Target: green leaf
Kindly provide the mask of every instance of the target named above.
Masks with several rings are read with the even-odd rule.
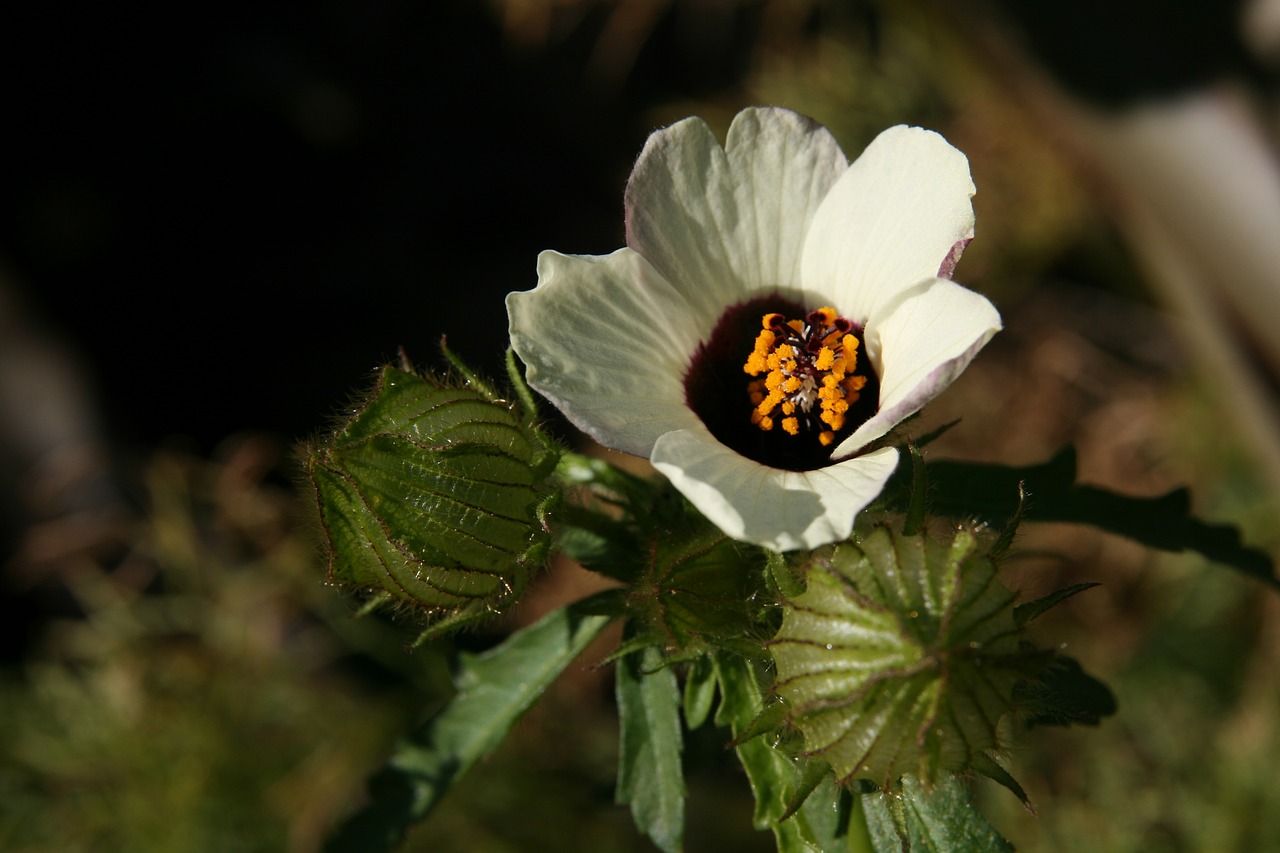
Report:
[[[626,657],[634,655],[651,647],[662,645],[661,638],[651,634],[642,634],[632,633],[609,653],[599,664],[602,665],[614,663]],[[669,665],[671,661],[664,661],[661,665]]]
[[[783,702],[776,701],[770,701],[765,703],[760,711],[752,721],[735,734],[734,742],[739,743],[748,741],[755,738],[778,732],[784,726],[787,715],[787,710]]]
[[[790,802],[780,819],[785,821],[798,811],[809,799],[820,785],[827,782],[834,784],[834,777],[829,765],[820,759],[805,761],[802,775],[797,789],[793,794]]]
[[[456,682],[458,694],[425,725],[396,744],[387,766],[372,777],[369,784],[370,803],[339,826],[325,846],[330,853],[371,853],[392,850],[400,841],[409,826],[425,817],[469,768],[499,745],[514,724],[611,620],[606,616],[582,615],[576,605],[553,612],[482,655],[462,655]]]
[[[1099,586],[1098,582],[1085,582],[1072,585],[1056,591],[1038,599],[1016,606],[1013,612],[1015,623],[1020,627],[1032,620],[1063,601],[1083,591]]]
[[[772,819],[781,817],[786,811],[790,796],[800,778],[790,759],[772,749],[761,739],[737,743],[735,747],[746,771],[755,799],[754,823],[757,829],[768,829]],[[715,716],[716,725],[728,728],[735,738],[755,720],[763,705],[763,698],[751,663],[735,655],[719,654],[712,657],[722,697]]]
[[[917,447],[922,448],[927,446],[955,427],[961,422],[960,419],[955,419],[939,426],[931,431],[915,438],[914,443]]]
[[[683,709],[686,727],[691,730],[701,727],[708,718],[714,704],[717,683],[710,656],[702,655],[695,659],[690,667],[686,676],[683,698]]]
[[[660,648],[649,646],[640,653],[618,661],[616,689],[620,722],[620,754],[616,797],[619,804],[629,804],[636,824],[663,852],[676,853],[680,850],[683,831],[685,790],[681,762],[682,738],[678,711],[679,695],[675,675],[670,667],[663,666],[663,656]]]
[[[1028,521],[1050,521],[1086,524],[1129,538],[1150,547],[1173,552],[1192,551],[1280,589],[1272,558],[1266,552],[1243,545],[1237,528],[1205,522],[1190,515],[1190,495],[1185,487],[1151,499],[1121,495],[1097,487],[1077,484],[1075,449],[1068,447],[1046,463],[1021,468],[953,461],[926,463],[932,510],[935,514],[978,519],[1001,526],[1018,511],[1020,488],[1026,487],[1026,502],[1022,517]]]
[[[1014,848],[973,808],[969,792],[956,776],[947,776],[928,789],[912,776],[905,776],[897,788],[861,798],[871,836],[877,853],[1012,853]]]
[[[624,521],[589,508],[570,504],[564,507],[559,519],[564,528],[559,534],[555,544],[563,554],[588,569],[627,584],[632,583],[644,568],[643,554],[637,552],[637,537],[633,527]]]
[[[607,497],[616,504],[641,507],[654,498],[660,485],[653,480],[643,478],[625,471],[603,460],[578,453],[569,452],[561,455],[556,472],[565,484],[586,486],[599,495]]]
[[[802,783],[802,774],[794,760],[763,737],[736,743],[735,749],[746,774],[755,799],[754,826],[761,830],[769,829],[773,832],[779,853],[821,853],[822,848],[804,810],[785,821],[781,821]],[[719,653],[712,657],[722,698],[715,720],[718,725],[728,727],[735,737],[742,733],[759,715],[764,702],[753,666],[747,659],[729,654]]]
[[[908,443],[906,461],[910,463],[911,477],[911,489],[902,530],[904,535],[913,536],[921,532],[924,526],[926,511],[927,479],[924,461],[918,446],[914,443]]]
[[[853,811],[855,799],[850,791],[836,783],[833,775],[827,770],[815,788],[804,800],[800,812],[808,822],[817,848],[828,853],[871,853],[870,841],[866,834],[864,817],[859,806],[855,815]]]
[[[1103,717],[1113,715],[1117,709],[1116,699],[1106,684],[1084,672],[1076,660],[1063,656],[1056,656],[1051,664],[1036,678],[1021,685],[1016,694],[1017,701],[1031,709],[1026,721],[1028,725],[1067,725],[1074,724],[1097,725]]]
[[[1017,507],[1013,515],[1005,522],[995,543],[991,546],[988,555],[992,560],[999,561],[1004,557],[1012,546],[1023,518],[1027,497],[1024,482],[1019,482]]]
[[[975,759],[972,769],[1004,787],[1016,796],[1031,815],[1036,816],[1036,811],[1025,790],[1009,772],[991,756],[985,754]]]

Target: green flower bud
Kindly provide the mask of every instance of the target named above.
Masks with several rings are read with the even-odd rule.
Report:
[[[307,467],[315,491],[328,546],[330,582],[360,588],[425,611],[434,623],[430,633],[483,617],[510,604],[524,590],[530,573],[545,557],[549,536],[539,516],[555,457],[518,410],[472,376],[466,387],[456,387],[387,365],[368,401],[323,444],[310,450]]]
[[[1043,665],[1044,657],[1020,642],[1020,622],[1014,618],[1014,594],[999,582],[992,560],[978,554],[974,535],[960,530],[949,544],[922,535],[904,535],[880,527],[858,541],[820,549],[798,567],[806,580],[806,591],[783,603],[783,621],[770,647],[777,666],[776,692],[787,702],[788,722],[804,735],[806,753],[826,760],[842,784],[857,778],[888,786],[906,773],[930,783],[943,771],[961,771],[987,762],[988,752],[999,747],[997,725],[1014,706],[1014,687]]]

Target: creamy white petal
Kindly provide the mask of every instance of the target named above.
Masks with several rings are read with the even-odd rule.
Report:
[[[735,118],[727,135],[726,148],[736,186],[736,197],[742,218],[743,245],[756,247],[754,255],[745,252],[735,259],[748,264],[760,287],[794,287],[800,285],[800,263],[804,240],[813,217],[833,185],[848,168],[848,160],[828,129],[793,111],[774,108],[752,108],[741,111]]]
[[[879,411],[837,447],[833,459],[852,453],[885,434],[907,416],[915,413],[950,384],[1003,325],[997,311],[987,298],[945,279],[934,279],[917,285],[881,306],[871,317],[866,328],[867,355],[881,379]]]
[[[553,402],[575,425],[606,446],[647,456],[659,435],[699,422],[685,404],[683,377],[697,342],[687,302],[642,257],[627,248],[606,256],[570,256],[548,251],[539,254],[537,289],[507,295],[511,345],[526,365],[528,383]]]
[[[880,135],[852,168],[827,130],[787,110],[753,108],[735,117],[724,148],[697,118],[680,122],[649,137],[625,193],[628,248],[606,257],[576,257],[547,252],[540,257],[537,289],[508,296],[512,344],[528,367],[529,381],[583,430],[607,446],[646,456],[701,511],[730,536],[777,550],[812,548],[849,537],[856,514],[879,495],[899,460],[895,447],[854,455],[940,392],[1001,326],[994,308],[982,297],[944,280],[973,232],[972,183],[965,157],[932,132],[899,126]],[[829,304],[864,327],[864,354],[881,377],[880,411],[838,447],[830,466],[805,473],[772,468],[745,458],[719,443],[686,405],[683,379],[693,353],[727,309],[760,292],[789,291],[808,307]]]
[[[813,471],[799,472],[770,468],[749,460],[720,444],[700,424],[695,428],[664,434],[654,446],[651,462],[711,521],[731,537],[779,551],[810,549],[849,537],[856,514],[878,496],[897,465],[898,452],[892,447]]]
[[[803,248],[802,277],[806,289],[830,296],[840,313],[863,325],[880,304],[922,280],[938,276],[955,244],[973,236],[974,217],[970,200],[975,191],[966,157],[935,132],[898,125],[881,133],[835,184],[815,215]]]
[[[740,111],[730,129],[724,149],[701,119],[689,118],[651,135],[635,166],[626,189],[627,245],[645,256],[687,299],[709,330],[725,310],[752,291],[800,286],[800,255],[811,219],[848,162],[828,130],[789,110],[761,108]]]

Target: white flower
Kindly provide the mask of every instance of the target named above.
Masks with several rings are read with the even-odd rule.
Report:
[[[606,446],[647,457],[693,504],[730,536],[778,550],[810,548],[849,537],[855,515],[878,495],[899,461],[896,448],[871,445],[945,389],[1002,325],[989,300],[946,279],[973,232],[972,183],[966,158],[934,132],[902,126],[887,129],[850,165],[828,130],[789,110],[757,107],[737,114],[723,149],[702,120],[689,118],[651,135],[625,189],[627,247],[605,256],[539,255],[537,289],[507,296],[512,346],[526,364],[528,381],[588,434]]]

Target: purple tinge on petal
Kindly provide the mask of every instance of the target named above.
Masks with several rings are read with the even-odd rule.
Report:
[[[861,454],[869,444],[887,433],[909,416],[917,412],[944,391],[965,369],[997,331],[993,329],[977,340],[961,354],[940,364],[923,377],[906,395],[882,408],[851,436],[838,446],[832,456],[833,461],[842,461]]]
[[[950,279],[955,267],[958,263],[963,252],[967,246],[972,240],[973,236],[968,236],[954,243],[943,260],[937,273],[937,277],[942,278]]]
[[[968,366],[993,335],[994,331],[976,341],[962,354],[939,365],[927,374],[905,398],[881,410],[881,414],[887,414],[894,425],[923,408],[951,384]]]

